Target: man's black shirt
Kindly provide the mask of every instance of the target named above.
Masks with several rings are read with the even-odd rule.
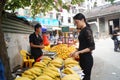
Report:
[[[118,34],[119,30],[115,30],[113,31],[113,40],[117,40],[117,35],[114,35],[114,34]]]
[[[34,33],[30,35],[29,38],[29,42],[34,44],[35,45],[41,45],[43,41],[40,35],[36,36],[36,34]],[[38,48],[31,47],[31,52],[32,56],[36,59],[41,56],[42,56],[43,52],[42,53],[42,49]]]

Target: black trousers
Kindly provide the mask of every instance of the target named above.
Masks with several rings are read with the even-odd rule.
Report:
[[[119,43],[117,39],[114,39],[114,51],[118,51],[117,50],[119,47]]]
[[[44,54],[41,52],[31,52],[31,54],[35,61]]]
[[[93,58],[91,54],[92,53],[88,53],[80,55],[80,62],[79,63],[81,67],[83,70],[83,72],[85,75],[83,80],[90,80],[92,67],[93,65]]]

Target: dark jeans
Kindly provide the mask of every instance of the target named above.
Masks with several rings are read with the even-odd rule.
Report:
[[[31,52],[31,54],[35,61],[43,55],[43,53],[41,52]]]
[[[32,55],[35,61],[39,58],[40,60],[40,58],[42,55],[43,54],[39,55]]]
[[[31,48],[31,54],[33,57],[35,61],[40,57],[44,54],[43,53],[41,49],[37,48],[33,48],[32,50]]]
[[[83,72],[85,75],[83,80],[90,80],[92,67],[93,65],[93,58],[91,54],[92,53],[86,53],[88,54],[84,54],[80,55],[80,65],[83,70]]]
[[[115,38],[114,43],[114,49],[116,52],[119,47],[118,39],[117,41]]]

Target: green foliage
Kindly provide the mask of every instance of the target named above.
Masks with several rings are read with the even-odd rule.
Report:
[[[8,10],[12,10],[14,13],[15,9],[16,9],[28,7],[32,8],[30,9],[33,16],[35,16],[35,15],[40,13],[40,12],[44,13],[49,11],[53,9],[53,8],[57,10],[58,12],[61,8],[69,10],[70,6],[70,5],[74,4],[72,5],[76,4],[80,4],[78,3],[85,1],[83,0],[72,0],[69,4],[68,6],[68,3],[63,3],[62,0],[8,0],[8,1],[5,6],[5,9]]]
[[[14,13],[15,9],[22,8],[26,7],[31,5],[31,1],[29,0],[8,0],[8,1],[5,6],[5,9],[8,10],[12,10]]]
[[[50,3],[54,1],[52,0],[32,0],[31,4],[32,2],[31,7],[31,11],[33,16],[34,16],[39,13],[41,12],[44,13],[49,11],[53,9],[53,5]]]
[[[84,0],[72,0],[71,3],[72,4],[78,4],[82,2],[84,2]]]

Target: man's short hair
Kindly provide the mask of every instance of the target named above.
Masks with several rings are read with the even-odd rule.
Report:
[[[41,28],[42,27],[38,22],[34,27],[35,32],[37,28]]]

